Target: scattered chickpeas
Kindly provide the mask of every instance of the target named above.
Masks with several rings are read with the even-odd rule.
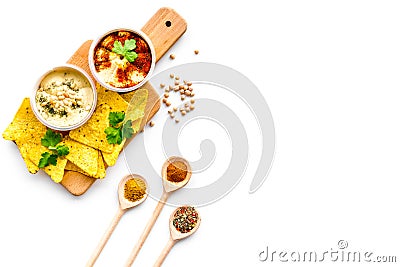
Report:
[[[194,52],[196,55],[199,54],[199,50],[194,50]]]
[[[194,105],[190,105],[190,110],[194,110],[195,109]]]
[[[184,92],[186,96],[190,96],[191,94],[192,93],[188,90],[187,90]]]
[[[181,110],[181,115],[184,116],[186,115],[186,111],[184,109],[182,112]]]
[[[189,107],[189,103],[185,103],[184,105],[185,107]]]
[[[170,113],[170,117],[173,118],[175,117],[175,114],[172,113],[171,115]]]
[[[172,103],[168,101],[165,103],[168,108],[171,104]]]
[[[167,102],[167,99],[165,98],[163,98],[162,102],[165,103]]]
[[[181,89],[184,89],[184,85],[179,85],[180,90]]]
[[[181,78],[179,76],[175,76],[175,80],[179,80]]]
[[[169,97],[169,93],[165,92],[167,93],[164,93],[164,97],[167,98]]]
[[[185,95],[181,95],[181,101],[184,101],[185,99]]]
[[[173,111],[175,112],[179,109],[177,107],[173,107]]]
[[[179,81],[176,80],[174,83],[175,85],[179,85]]]
[[[175,120],[176,123],[179,123],[180,120],[177,118]]]
[[[187,81],[187,85],[190,86],[192,85],[192,82],[189,81],[188,83]]]
[[[192,98],[190,101],[191,104],[194,104],[195,102],[194,98],[193,100]]]
[[[174,89],[175,92],[179,91],[179,86],[175,86]]]
[[[182,96],[185,92],[185,90],[183,89],[182,90],[181,88],[180,93]]]
[[[160,86],[162,88],[166,87],[165,86],[165,84],[161,83]]]
[[[155,125],[154,121],[150,121],[149,126],[152,127]]]
[[[191,92],[190,97],[194,97],[195,95],[195,93]]]
[[[188,112],[190,111],[190,108],[188,107],[186,107],[185,111]]]
[[[172,59],[175,59],[175,55],[174,54],[170,54],[169,58],[170,56],[170,59],[174,60]]]
[[[174,74],[172,72],[170,75],[170,78],[174,78]]]

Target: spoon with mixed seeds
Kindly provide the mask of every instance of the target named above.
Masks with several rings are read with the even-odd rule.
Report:
[[[186,238],[196,232],[200,224],[201,219],[198,213],[194,207],[188,206],[183,206],[178,208],[171,214],[169,222],[170,232],[170,238],[168,242],[161,253],[159,257],[153,267],[157,267],[161,266],[165,259],[168,254],[177,241]]]
[[[135,174],[131,174],[124,177],[120,182],[118,187],[118,191],[119,205],[118,210],[109,227],[103,236],[95,250],[92,255],[86,266],[88,267],[94,265],[100,254],[105,246],[120,220],[127,210],[136,206],[137,206],[145,201],[148,195],[148,187],[146,182],[144,178],[139,175]]]
[[[190,178],[192,173],[191,168],[187,160],[183,158],[174,156],[167,159],[162,167],[163,193],[154,211],[152,216],[148,222],[143,232],[132,251],[129,257],[125,266],[128,267],[132,265],[156,221],[168,198],[171,193],[181,188],[187,184]]]

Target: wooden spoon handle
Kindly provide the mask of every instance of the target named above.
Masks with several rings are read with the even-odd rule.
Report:
[[[166,257],[169,253],[170,251],[177,241],[171,238],[170,238],[168,242],[161,253],[154,265],[153,267],[157,267],[161,266],[164,261]]]
[[[148,222],[144,230],[132,251],[126,263],[125,267],[130,267],[133,263],[142,247],[157,219],[167,200],[169,196],[169,193],[165,192],[164,192],[155,209],[152,216]]]
[[[107,230],[104,234],[98,245],[92,255],[86,266],[87,267],[92,267],[95,263],[99,256],[109,239],[111,235],[115,229],[120,220],[122,216],[125,212],[126,210],[119,208],[110,225]]]

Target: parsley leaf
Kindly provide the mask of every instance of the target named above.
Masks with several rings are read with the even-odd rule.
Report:
[[[114,44],[112,51],[113,52],[120,55],[124,56],[128,61],[132,63],[138,56],[136,52],[132,51],[136,48],[136,42],[134,39],[130,39],[125,41],[124,46],[121,45],[123,44],[119,41],[115,41]]]
[[[125,53],[125,57],[129,62],[133,62],[138,56],[136,52],[130,51],[129,51]]]
[[[134,39],[129,39],[131,40],[126,40],[124,44],[124,49],[126,49],[126,51],[134,50],[136,47],[136,40]]]
[[[39,162],[38,166],[39,168],[43,168],[49,166],[50,164],[56,166],[57,164],[57,155],[53,154],[48,153],[50,152],[46,152],[40,155],[42,156],[42,157]]]
[[[41,140],[41,144],[46,147],[50,148],[52,147],[54,148],[61,140],[61,134],[59,133],[54,132],[50,129],[48,129],[45,134],[43,138]]]
[[[112,52],[122,55],[125,53],[124,49],[120,41],[115,41],[114,44],[114,48],[113,46]]]
[[[65,156],[69,154],[69,147],[68,147],[64,145],[57,145],[56,149],[58,157],[59,156]]]
[[[109,127],[107,128],[106,128],[104,132],[105,132],[107,136],[106,137],[109,144],[121,144],[122,140],[122,133],[120,128]]]
[[[110,112],[109,117],[109,123],[111,126],[116,127],[119,123],[123,121],[125,117],[125,113],[121,112]]]
[[[132,127],[132,120],[128,120],[125,122],[123,122],[125,118],[125,113],[121,112],[110,112],[109,117],[109,121],[110,127],[107,127],[104,132],[106,133],[106,137],[109,144],[121,144],[123,139],[132,137],[135,131]]]
[[[43,138],[41,140],[42,145],[48,148],[52,153],[46,152],[42,153],[38,165],[39,168],[43,168],[50,165],[51,164],[55,166],[57,165],[57,158],[63,156],[65,156],[69,154],[69,147],[57,143],[60,143],[62,138],[60,133],[53,132],[51,129],[48,129],[45,134]]]

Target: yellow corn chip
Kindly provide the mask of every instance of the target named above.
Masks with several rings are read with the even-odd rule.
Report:
[[[33,138],[35,138],[38,136],[43,136],[46,131],[46,127],[41,123],[37,119],[34,114],[30,106],[29,98],[24,98],[22,103],[14,117],[13,121],[11,122],[3,133],[3,139],[14,141],[19,140],[29,141]]]
[[[113,151],[114,152],[108,153],[102,151],[102,155],[106,164],[109,166],[111,166],[115,165],[116,162],[121,151],[122,150],[125,143],[126,139],[123,139],[120,145],[116,145]]]
[[[98,149],[105,152],[110,153],[113,151],[115,145],[108,143],[106,138],[105,129],[109,126],[109,122],[108,117],[110,112],[110,108],[106,103],[97,107],[91,118],[81,127],[71,131],[69,133],[70,138],[88,146]]]
[[[64,169],[67,162],[67,159],[63,157],[57,159],[57,164],[56,166],[52,165],[50,165],[44,168],[44,170],[51,178],[54,182],[58,183],[62,181],[64,174]]]
[[[97,89],[97,108],[101,105],[106,104],[110,106],[111,112],[124,112],[126,111],[128,106],[128,102],[123,99],[117,92],[107,90],[107,89],[102,86],[98,84],[96,85]]]
[[[95,174],[95,178],[97,178],[101,179],[105,177],[106,175],[106,171],[104,162],[101,151],[98,151],[98,170],[96,176]]]
[[[94,175],[93,178],[99,178],[101,179],[105,177],[106,173],[104,162],[100,151],[98,151],[99,156],[98,161],[98,167],[96,175]],[[70,161],[68,161],[65,167],[65,170],[75,171],[91,177],[92,177],[92,176],[87,173],[77,166]]]
[[[68,147],[69,147],[69,154],[64,157],[81,169],[90,176],[95,176],[97,172],[98,166],[98,151],[93,148],[73,140],[69,138],[65,138],[62,143]]]
[[[29,172],[33,174],[37,173],[39,169],[39,167],[29,159],[28,152],[30,148],[30,145],[27,143],[23,143],[20,141],[16,141],[16,143],[18,147],[22,157],[24,161]]]

